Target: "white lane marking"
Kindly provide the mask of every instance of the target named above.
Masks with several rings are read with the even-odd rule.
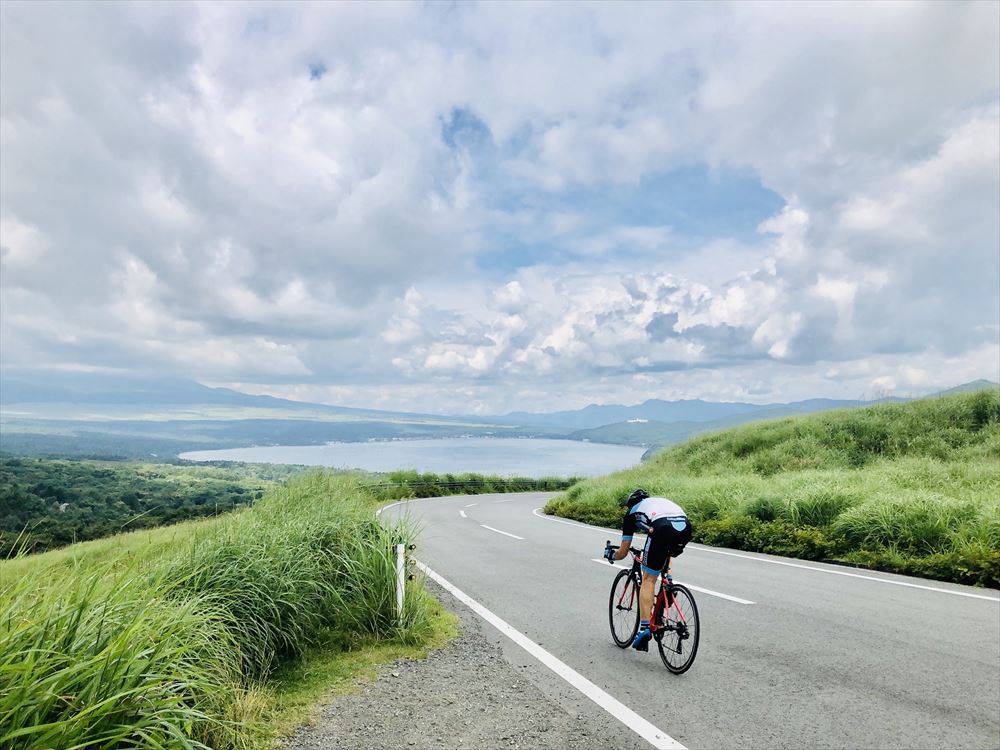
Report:
[[[416,502],[425,498],[412,498],[398,501],[382,507],[378,509],[375,514],[379,518],[383,511],[387,510],[393,507],[398,506],[402,504],[412,502]]]
[[[506,503],[510,502],[514,502],[518,498],[510,498],[512,499],[507,499],[496,501],[494,501],[494,504]]]
[[[719,592],[694,585],[685,581],[678,580],[675,582],[681,583],[688,588],[697,591],[741,604],[748,605],[753,605],[757,603],[755,602]],[[591,558],[591,561],[603,565],[608,565],[608,561],[604,559]],[[628,569],[632,566],[615,563],[612,565],[617,568]]]
[[[1000,598],[924,585],[886,579],[843,571],[833,570],[807,565],[755,557],[749,555],[715,549],[699,545],[689,545],[689,547],[699,551],[742,558],[760,562],[815,571],[835,575],[850,577],[870,581],[901,586],[990,601],[996,603],[1000,603]]]
[[[689,544],[687,549],[741,558],[753,561],[809,570],[834,575],[846,576],[863,580],[931,591],[1000,603],[1000,598],[984,595],[946,589],[942,588],[880,578],[878,577],[822,568],[815,566],[769,559],[750,555],[716,549],[697,544]],[[540,513],[541,507],[533,510],[533,515],[546,520],[580,527],[594,531],[620,533],[604,527],[593,526],[577,522],[554,518]]]
[[[444,588],[483,619],[591,700],[659,750],[686,750],[685,747],[563,662],[425,565],[418,561],[417,567]]]
[[[464,510],[459,510],[459,513],[462,518],[466,518],[468,517]]]
[[[478,503],[471,503],[464,506],[466,508],[472,507],[478,505]]]
[[[697,586],[686,581],[678,581],[682,584],[691,589],[713,596],[746,605],[752,605],[756,604],[755,602],[730,595],[718,592],[705,588]]]
[[[620,530],[614,530],[606,527],[602,527],[585,524],[580,522],[557,518],[538,512],[544,510],[541,508],[536,508],[531,512],[538,517],[550,521],[583,528],[590,530],[599,530],[608,532],[614,534],[621,534]]]
[[[520,540],[524,540],[524,538],[483,524],[479,524],[482,527],[500,534]]]

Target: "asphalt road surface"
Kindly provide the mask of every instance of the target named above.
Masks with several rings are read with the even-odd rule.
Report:
[[[522,642],[533,642],[667,736],[667,741],[690,748],[1000,748],[1000,598],[995,591],[692,544],[674,563],[674,579],[695,588],[703,628],[697,658],[689,673],[676,677],[665,670],[653,644],[649,653],[619,650],[610,639],[607,610],[611,582],[617,570],[599,558],[606,538],[617,544],[621,534],[541,514],[549,493],[461,496],[412,501],[385,508],[383,520],[406,516],[421,528],[416,555],[420,562],[520,633]],[[504,655],[565,709],[604,720],[617,709],[598,703],[506,636]],[[634,721],[614,724],[627,736]],[[639,735],[632,735],[635,747],[650,747]]]

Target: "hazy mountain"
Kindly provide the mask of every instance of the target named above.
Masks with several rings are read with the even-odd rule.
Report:
[[[649,447],[660,447],[684,441],[697,434],[732,427],[744,423],[845,407],[842,402],[836,402],[839,406],[829,406],[826,399],[815,399],[784,405],[773,405],[742,414],[731,415],[720,419],[701,421],[688,420],[671,422],[637,419],[573,432],[566,436],[572,439]],[[849,406],[860,406],[862,402],[850,402]]]
[[[985,379],[979,379],[942,391],[936,395],[946,395],[955,393],[970,392],[991,388],[1000,388],[1000,383],[993,382]]]
[[[225,388],[212,388],[193,381],[179,378],[130,376],[96,373],[21,370],[0,373],[0,404],[81,404],[147,407],[214,406],[285,410],[388,419],[400,418],[441,419],[440,416],[318,404],[262,395],[251,395]]]
[[[72,372],[34,371],[19,371],[10,373],[0,373],[0,404],[25,403],[80,403],[103,404],[170,405],[205,404],[294,408],[313,408],[313,405],[265,396],[253,396],[222,388],[211,388],[190,380],[175,378],[157,378]]]
[[[526,426],[548,426],[584,430],[641,419],[664,423],[685,422],[708,422],[743,416],[752,417],[758,413],[775,409],[785,409],[787,413],[798,413],[859,406],[864,402],[853,400],[817,399],[788,403],[762,405],[737,402],[712,402],[701,400],[668,401],[653,399],[634,406],[612,405],[591,405],[579,410],[544,413],[515,412],[502,416],[500,420]]]

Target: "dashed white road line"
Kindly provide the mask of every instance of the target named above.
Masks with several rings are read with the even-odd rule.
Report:
[[[694,585],[686,581],[681,581],[677,580],[676,583],[681,583],[688,588],[696,591],[744,605],[754,605],[756,602],[715,591]],[[610,563],[604,559],[589,558],[594,562],[606,566]],[[617,568],[629,569],[632,565],[624,565],[617,562],[612,565]]]
[[[444,588],[483,619],[600,707],[659,750],[687,750],[684,746],[563,662],[425,565],[417,561],[418,568]]]
[[[524,538],[501,530],[495,528],[484,524],[480,524],[481,528],[482,527],[500,534],[520,540],[524,540]]]
[[[479,504],[477,503],[471,503],[464,506],[466,508],[473,507]]]
[[[459,513],[462,518],[466,518],[468,517],[464,510],[459,510]]]
[[[789,562],[708,547],[697,544],[689,544],[686,549],[741,558],[757,562],[803,569],[828,574],[854,578],[872,582],[894,585],[983,600],[1000,603],[1000,598],[979,594],[893,580],[843,571],[824,568],[798,563]],[[588,525],[578,522],[555,518],[540,513],[541,508],[536,508],[532,512],[535,516],[550,521],[579,527],[601,533],[609,532],[616,534],[621,532],[609,528]]]

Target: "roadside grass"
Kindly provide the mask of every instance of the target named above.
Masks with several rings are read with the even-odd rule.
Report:
[[[624,511],[616,502],[637,486],[675,499],[688,511],[695,527],[695,542],[816,560],[833,560],[938,579],[1000,588],[1000,388],[973,393],[762,422],[699,437],[661,453],[636,468],[582,482],[551,501],[545,511],[603,526],[617,526]]]
[[[11,750],[124,746],[263,749],[325,689],[387,656],[418,653],[449,635],[448,619],[418,583],[408,586],[402,621],[395,618],[394,544],[412,540],[414,530],[404,522],[384,528],[372,516],[378,502],[355,478],[314,471],[271,491],[257,506],[209,520],[130,534],[0,563],[0,746]]]

